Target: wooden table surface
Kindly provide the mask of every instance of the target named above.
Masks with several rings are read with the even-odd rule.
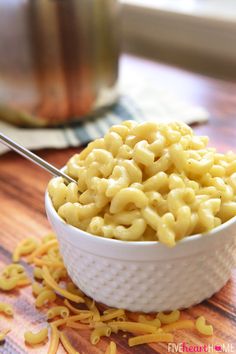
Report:
[[[44,207],[44,193],[50,176],[45,172],[14,153],[8,153],[0,157],[0,266],[10,263],[11,253],[19,240],[29,236],[39,237],[45,234],[50,228],[46,218]],[[121,58],[121,75],[128,75],[132,71],[136,72],[145,71],[151,77],[156,79],[158,85],[171,90],[175,94],[193,104],[200,104],[210,112],[210,119],[208,123],[194,127],[195,132],[209,135],[212,145],[223,151],[230,149],[236,151],[236,82],[226,82],[198,75],[176,68],[126,55]],[[197,306],[185,311],[185,316],[189,318],[204,314],[209,322],[213,324],[215,331],[214,338],[206,339],[189,331],[179,331],[175,341],[179,343],[184,342],[198,344],[209,343],[220,344],[224,343],[235,345],[232,353],[236,353],[236,271],[234,271],[230,280],[222,290],[210,299]],[[32,304],[32,298],[29,289],[22,289],[19,293],[14,292],[9,298],[15,305],[17,309],[14,321],[0,317],[0,330],[7,320],[9,325],[13,327],[4,346],[0,347],[0,353],[38,353],[42,354],[47,352],[47,347],[32,349],[24,346],[23,339],[24,330],[35,326],[42,321],[42,317],[36,313]],[[168,352],[165,344],[145,345],[135,348],[129,348],[121,335],[113,335],[113,339],[118,343],[118,353],[157,353],[164,354]],[[38,154],[58,167],[63,166],[70,156],[79,150],[77,148],[60,150],[41,150]],[[73,333],[73,338],[80,353],[89,354],[95,354],[104,353],[104,343],[107,339],[102,340],[99,349],[94,349],[89,343],[88,336],[78,333]],[[5,295],[0,294],[0,301],[6,299]],[[65,353],[61,348],[58,353]]]

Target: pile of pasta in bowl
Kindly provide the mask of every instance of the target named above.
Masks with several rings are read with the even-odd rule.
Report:
[[[207,136],[196,136],[190,127],[183,123],[177,122],[166,124],[151,122],[146,122],[139,124],[132,121],[126,121],[119,125],[114,125],[103,138],[93,141],[79,154],[74,155],[67,164],[65,172],[79,182],[67,184],[61,177],[50,180],[48,191],[54,206],[60,217],[69,224],[94,235],[126,241],[158,241],[170,247],[175,246],[176,242],[186,237],[197,234],[203,234],[225,222],[236,215],[236,154],[229,152],[225,154],[219,153],[213,148],[207,147],[208,141]]]
[[[103,346],[102,337],[111,337],[105,348],[106,354],[117,354],[115,339],[118,332],[125,332],[130,347],[147,343],[159,342],[170,343],[175,341],[175,332],[182,329],[196,331],[202,336],[213,336],[213,329],[202,314],[193,319],[178,310],[190,307],[210,297],[228,281],[233,266],[236,246],[235,232],[235,219],[228,221],[236,215],[236,155],[231,152],[223,154],[208,146],[208,137],[195,136],[191,128],[182,123],[161,124],[150,122],[139,124],[126,120],[122,124],[113,126],[103,138],[93,141],[79,154],[73,156],[63,170],[76,181],[68,184],[61,178],[53,178],[49,183],[45,201],[47,215],[56,234],[48,234],[39,241],[31,238],[22,241],[13,253],[13,264],[7,266],[0,275],[0,290],[7,292],[32,283],[26,271],[33,265],[34,280],[32,287],[36,308],[44,310],[47,304],[47,324],[35,333],[30,330],[24,333],[25,343],[32,346],[47,342],[50,327],[49,354],[56,354],[61,343],[69,354],[77,353],[66,332],[72,329],[76,331],[87,331],[92,345]],[[0,305],[0,311],[11,317],[14,312],[13,304],[4,301]],[[4,339],[9,330],[7,328],[0,333],[0,343]],[[23,256],[28,264],[26,269],[18,263]],[[208,232],[217,227],[214,237]],[[178,246],[171,249],[165,246],[174,247],[182,239]]]

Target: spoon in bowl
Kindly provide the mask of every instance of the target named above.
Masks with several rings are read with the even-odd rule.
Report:
[[[32,162],[36,164],[47,171],[48,172],[55,176],[59,177],[63,177],[68,183],[72,182],[77,183],[74,179],[64,173],[52,165],[21,145],[17,143],[5,135],[0,132],[0,142]]]

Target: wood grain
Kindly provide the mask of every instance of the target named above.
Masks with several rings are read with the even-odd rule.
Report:
[[[28,236],[35,236],[39,238],[50,229],[44,210],[44,192],[50,177],[47,173],[34,166],[29,162],[13,153],[8,153],[0,157],[0,268],[11,261],[11,254],[18,241]],[[193,127],[197,132],[209,135],[212,139],[212,145],[223,151],[229,149],[236,150],[236,121],[235,117],[236,105],[233,99],[236,98],[236,84],[227,82],[219,81],[185,72],[175,68],[138,59],[126,55],[121,61],[121,74],[125,75],[132,70],[145,70],[161,81],[166,88],[170,88],[191,103],[204,105],[210,112],[211,118],[209,124]],[[223,289],[210,299],[185,311],[182,317],[191,319],[204,314],[208,321],[213,324],[215,331],[214,337],[207,339],[193,331],[178,331],[175,336],[175,342],[180,343],[184,342],[198,345],[209,343],[219,345],[223,343],[234,345],[234,354],[236,350],[236,271],[234,271],[230,280]],[[42,354],[47,353],[47,346],[32,349],[24,345],[23,338],[24,331],[29,328],[40,328],[45,321],[43,314],[35,310],[30,288],[25,288],[8,295],[7,300],[13,304],[16,309],[16,314],[13,320],[0,316],[0,329],[8,327],[13,328],[8,336],[4,347],[0,347],[0,353],[24,354],[29,353]],[[81,354],[99,354],[104,353],[109,340],[105,337],[96,348],[90,344],[88,331],[80,331],[70,330],[68,334],[73,343]],[[112,335],[112,339],[116,341],[119,354],[149,354],[153,353],[166,354],[168,347],[164,344],[157,344],[143,345],[136,348],[128,348],[127,339],[122,334]],[[62,167],[71,155],[79,151],[75,148],[57,151],[53,150],[40,150],[39,155],[58,167]],[[4,294],[0,292],[0,301],[7,298]],[[31,273],[31,268],[27,265],[27,272]],[[58,353],[65,353],[61,347]],[[100,305],[101,310],[105,307]]]

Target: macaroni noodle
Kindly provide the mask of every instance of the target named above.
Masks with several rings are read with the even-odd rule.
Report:
[[[117,349],[116,344],[115,342],[111,341],[106,350],[105,354],[115,354],[117,353]]]
[[[0,302],[0,312],[1,312],[8,316],[13,316],[13,310],[11,305],[6,303]]]
[[[35,260],[47,257],[52,257],[52,263],[61,260],[58,243],[52,245],[52,240],[55,241],[55,236],[51,234],[50,237],[47,236],[41,240],[41,245],[33,253],[37,252],[37,257],[27,257],[29,262],[33,264],[41,278],[42,282],[34,282],[32,285],[32,292],[36,296],[35,303],[38,310],[43,313],[41,308],[47,301],[47,321],[51,328],[48,354],[56,354],[60,342],[68,353],[74,354],[78,353],[62,330],[69,328],[76,331],[86,330],[86,338],[90,337],[90,341],[92,345],[96,345],[101,339],[102,343],[100,348],[104,347],[107,340],[102,338],[110,335],[119,331],[128,332],[133,336],[128,339],[128,343],[130,347],[147,343],[164,342],[173,342],[173,336],[177,330],[185,329],[196,330],[200,333],[206,335],[213,335],[213,326],[206,324],[206,319],[202,316],[195,321],[187,319],[180,320],[180,311],[176,310],[169,313],[165,313],[161,312],[155,315],[143,315],[129,312],[122,309],[108,308],[102,311],[100,305],[84,295],[82,291],[73,284],[66,271],[63,264],[63,268],[47,267],[43,265],[40,267],[35,267]],[[16,279],[17,285],[21,282],[26,281],[24,267],[19,264],[10,264],[3,269],[2,276],[5,281],[11,281]],[[25,342],[31,345],[44,344],[48,336],[48,329],[44,328],[36,333],[29,331],[24,334]],[[116,223],[129,224],[140,219],[140,215],[147,216],[136,210],[122,212],[117,214]],[[4,302],[0,302],[0,312],[9,316],[13,316],[13,311],[12,306]],[[117,354],[116,345],[112,340],[106,348],[106,354]],[[4,341],[5,337],[9,330],[4,330],[0,332],[0,342]],[[110,222],[110,214],[104,217],[105,222]],[[58,283],[62,277],[64,285],[62,289]],[[78,304],[71,305],[70,301],[77,302]],[[149,225],[146,230],[152,230]],[[9,291],[9,287],[3,290]],[[64,298],[64,305],[61,304]],[[83,309],[80,308],[82,302]],[[52,319],[54,321],[49,324]]]
[[[195,323],[196,328],[198,331],[200,333],[204,335],[211,336],[213,335],[213,329],[212,325],[207,325],[206,322],[206,318],[205,320],[204,316],[200,316],[199,319],[198,317]]]
[[[132,121],[127,121],[111,127],[104,137],[91,143],[79,154],[74,155],[68,162],[66,172],[72,177],[78,179],[78,183],[71,183],[67,185],[62,178],[58,177],[51,180],[49,184],[48,191],[55,208],[63,219],[68,223],[83,230],[96,235],[128,241],[157,240],[171,247],[175,245],[178,240],[194,234],[207,232],[236,215],[236,154],[230,152],[226,154],[217,153],[215,149],[207,147],[208,138],[194,135],[192,129],[183,123],[175,122],[167,124],[150,122],[139,124]],[[42,264],[50,266],[49,260],[41,260]],[[32,255],[37,256],[37,251]]]
[[[30,332],[32,331],[25,332],[24,337],[27,344],[35,345],[44,342],[48,337],[48,330],[47,328],[43,328],[43,329],[36,333]]]

